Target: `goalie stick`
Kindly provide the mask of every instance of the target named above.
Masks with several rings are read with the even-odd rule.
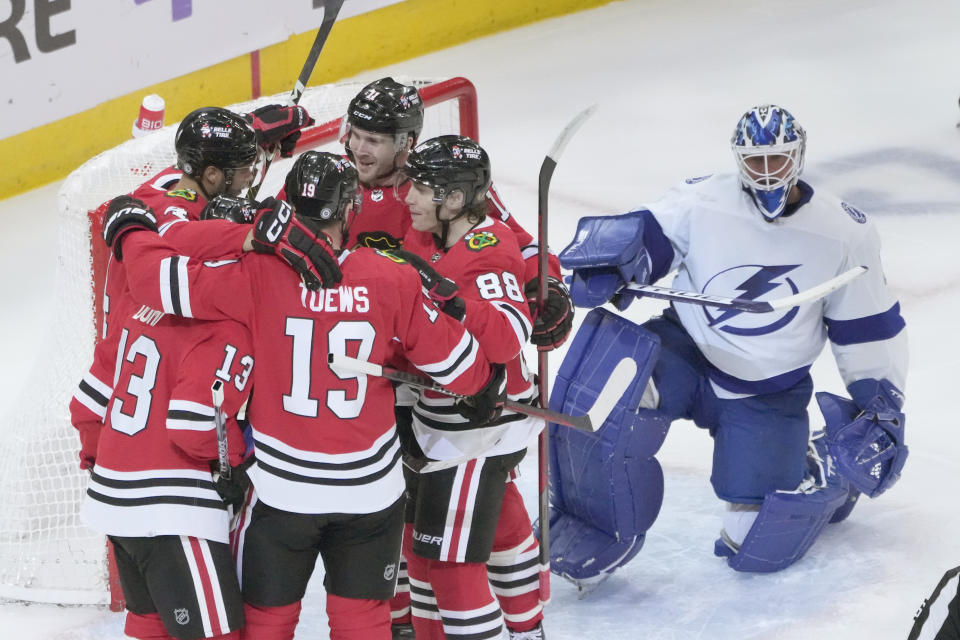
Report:
[[[344,0],[323,0],[324,16],[314,41],[294,86],[287,99],[287,106],[294,106],[298,104],[305,90],[330,32],[343,4]],[[264,180],[267,172],[273,161],[274,151],[264,160],[263,176],[259,184],[249,190],[249,197],[255,199]]]
[[[637,292],[649,297],[678,302],[683,302],[724,309],[730,309],[753,313],[763,313],[790,308],[818,300],[839,289],[868,271],[867,266],[859,266],[850,269],[829,280],[789,296],[765,301],[740,298],[731,298],[675,289],[653,285],[630,283],[621,288],[621,291],[627,290]]]
[[[218,463],[220,476],[225,480],[229,480],[231,476],[231,466],[229,460],[228,446],[225,421],[225,417],[222,411],[223,400],[224,398],[222,381],[218,379],[213,384],[211,388],[212,398],[214,413],[214,419],[218,448]]]
[[[575,116],[562,130],[544,159],[540,168],[538,190],[538,313],[543,313],[548,293],[547,275],[548,271],[548,197],[550,183],[559,158],[572,137],[581,126],[596,110],[596,105],[592,105]],[[544,604],[550,600],[549,543],[549,441],[548,430],[544,429],[538,436],[538,509],[540,533],[539,561],[540,565],[539,579],[540,599]],[[549,405],[548,352],[538,350],[538,385],[540,406],[546,409]]]
[[[383,365],[338,354],[328,353],[328,363],[331,369],[376,376],[411,385],[419,388],[428,389],[456,398],[468,397],[447,389],[433,380]],[[516,401],[505,400],[504,407],[513,411],[587,432],[593,432],[592,422],[589,416],[572,416]]]

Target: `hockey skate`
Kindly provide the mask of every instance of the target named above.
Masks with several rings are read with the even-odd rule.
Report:
[[[542,622],[532,629],[525,631],[509,631],[509,640],[545,640],[546,637],[542,626]]]

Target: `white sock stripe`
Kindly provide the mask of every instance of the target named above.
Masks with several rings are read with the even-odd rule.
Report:
[[[487,564],[492,564],[498,566],[508,566],[514,563],[516,559],[538,549],[538,544],[532,532],[531,532],[526,539],[517,546],[504,550],[491,552]]]
[[[503,616],[507,622],[518,623],[530,620],[540,613],[543,609],[542,604],[538,603],[536,606],[529,610],[518,614],[508,614],[504,611]]]
[[[472,618],[485,616],[501,609],[497,600],[494,597],[491,602],[481,607],[468,610],[449,610],[440,608],[443,617],[458,620],[468,620]]]
[[[180,536],[181,542],[194,585],[194,589],[197,600],[203,628],[206,637],[213,636],[210,618],[198,565],[190,540],[189,536]]]

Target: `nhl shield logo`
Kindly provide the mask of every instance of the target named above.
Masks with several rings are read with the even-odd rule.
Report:
[[[379,202],[383,200],[384,194],[381,189],[375,189],[371,191],[371,200],[374,202]]]
[[[396,563],[391,563],[385,567],[383,574],[384,579],[388,581],[392,581],[396,574]]]
[[[188,609],[184,608],[178,608],[173,611],[176,622],[180,625],[185,625],[189,623],[190,619],[189,613]]]

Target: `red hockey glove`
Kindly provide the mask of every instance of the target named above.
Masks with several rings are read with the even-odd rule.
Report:
[[[526,284],[525,290],[534,324],[530,342],[536,345],[539,351],[550,351],[562,345],[566,340],[571,330],[574,316],[574,307],[568,290],[562,282],[548,275],[547,290],[547,299],[542,313],[539,313],[538,303],[539,299],[539,280],[535,279]]]
[[[122,195],[110,201],[105,212],[102,227],[103,238],[107,246],[112,249],[118,261],[122,257],[120,238],[128,232],[137,229],[147,229],[157,233],[156,218],[152,209],[143,202],[128,195]]]
[[[102,423],[98,421],[90,421],[75,425],[80,437],[81,445],[79,454],[80,464],[80,469],[85,470],[92,469],[95,463],[101,427]]]
[[[300,275],[308,289],[313,291],[337,285],[342,278],[337,258],[325,234],[319,230],[317,221],[296,216],[289,204],[271,197],[263,202],[254,222],[253,248],[256,252],[276,255],[287,263]]]
[[[256,131],[258,144],[267,150],[274,145],[279,145],[280,155],[287,158],[292,156],[297,142],[303,128],[313,125],[315,121],[302,106],[284,106],[276,104],[261,107],[244,116]]]
[[[457,320],[462,321],[465,315],[465,301],[457,295],[458,287],[455,282],[439,274],[426,260],[414,253],[401,249],[394,249],[388,253],[402,259],[415,268],[419,273],[424,290],[429,299],[433,301],[441,311]]]
[[[487,425],[497,420],[501,415],[506,397],[506,373],[504,364],[492,364],[491,377],[484,387],[476,394],[457,400],[455,404],[455,408],[459,414],[468,420],[471,426],[478,427]]]

